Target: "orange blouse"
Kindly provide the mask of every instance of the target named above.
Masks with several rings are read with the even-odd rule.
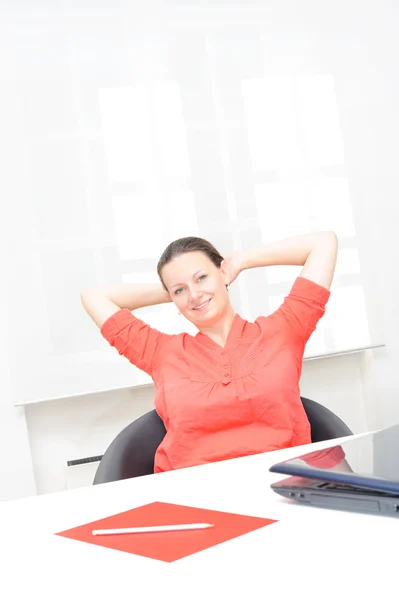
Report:
[[[165,426],[167,433],[156,453],[154,471],[159,472],[310,443],[310,426],[300,399],[299,383],[305,344],[325,311],[325,305],[330,295],[329,290],[299,276],[280,308],[267,317],[258,317],[254,323],[245,320],[236,313],[224,349],[203,333],[192,336],[186,333],[170,335],[159,332],[137,318],[127,309],[121,309],[103,324],[101,332],[105,339],[132,363],[152,377],[155,387],[155,407]]]

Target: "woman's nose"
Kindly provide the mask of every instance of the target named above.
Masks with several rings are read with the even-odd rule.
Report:
[[[199,296],[199,291],[195,288],[190,288],[189,290],[189,294],[190,300],[197,300]]]

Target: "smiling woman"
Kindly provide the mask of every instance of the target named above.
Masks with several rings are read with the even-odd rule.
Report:
[[[158,263],[159,284],[137,285],[125,284],[86,290],[81,295],[84,307],[100,328],[103,337],[133,364],[151,376],[156,387],[155,406],[166,427],[167,433],[156,454],[154,472],[179,468],[303,444],[310,443],[310,427],[300,399],[299,382],[305,345],[325,311],[337,256],[337,238],[331,231],[295,237],[223,258],[208,241],[192,237],[178,239],[167,247]],[[245,269],[272,265],[303,265],[302,271],[279,308],[269,316],[260,316],[253,322],[246,321],[235,312],[229,299],[228,286]],[[187,319],[197,327],[198,333],[194,336],[187,334],[167,335],[151,327],[130,313],[133,309],[172,301]]]

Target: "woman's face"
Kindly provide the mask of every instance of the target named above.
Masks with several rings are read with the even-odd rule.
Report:
[[[228,283],[228,273],[222,261],[220,269],[214,265],[207,255],[200,251],[196,251],[179,255],[162,268],[162,277],[172,299],[181,314],[199,328],[212,326],[221,317],[225,314],[226,310],[230,304],[229,297],[226,287]]]

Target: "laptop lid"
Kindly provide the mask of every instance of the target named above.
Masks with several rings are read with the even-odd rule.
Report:
[[[332,440],[330,446],[326,449],[314,452],[308,452],[297,456],[296,458],[280,462],[270,467],[270,472],[350,485],[362,488],[395,494],[399,494],[399,424],[375,432],[365,434],[359,437],[349,439],[338,445]]]

